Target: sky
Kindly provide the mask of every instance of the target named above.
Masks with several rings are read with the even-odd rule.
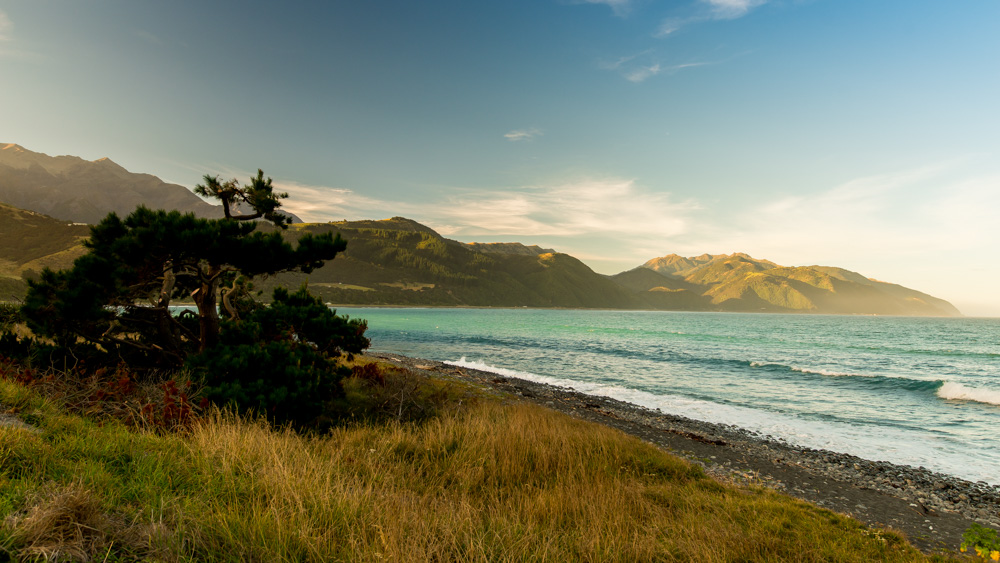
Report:
[[[835,265],[946,298],[968,315],[1000,316],[1000,260],[995,259],[1000,227],[1000,0],[424,0],[297,1],[0,0],[0,141],[47,154],[111,159],[128,169],[192,188],[205,173],[246,180],[260,167],[286,193],[285,207],[307,221],[409,217],[461,242],[524,242],[572,254],[600,273],[613,274],[666,254],[745,253],[785,265]]]

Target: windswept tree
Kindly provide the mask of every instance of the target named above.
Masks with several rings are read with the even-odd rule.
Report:
[[[283,227],[289,218],[277,211],[285,194],[275,194],[260,170],[249,185],[241,187],[234,181],[219,184],[216,179],[200,189],[222,200],[227,218],[214,220],[197,218],[193,215],[140,207],[123,219],[113,213],[91,228],[91,238],[84,244],[88,250],[68,271],[43,271],[39,280],[31,282],[22,313],[34,331],[69,346],[81,339],[126,358],[140,358],[157,365],[181,365],[191,353],[208,351],[218,344],[220,332],[219,303],[227,319],[239,318],[239,293],[249,278],[291,271],[309,272],[332,259],[347,246],[339,234],[303,235],[293,247],[279,232],[260,233],[253,218],[263,218]],[[197,306],[197,325],[181,316],[172,315],[169,307],[176,298],[190,296]],[[242,202],[253,211],[243,215],[232,215],[233,202]]]
[[[221,182],[219,176],[203,175],[204,184],[198,184],[194,191],[199,195],[216,199],[221,201],[226,218],[237,220],[251,220],[263,218],[284,229],[291,221],[291,217],[276,211],[282,205],[280,200],[288,197],[288,193],[274,193],[271,177],[265,178],[262,170],[258,169],[258,174],[250,179],[250,184],[242,185],[235,179]],[[249,212],[240,213],[245,210]]]

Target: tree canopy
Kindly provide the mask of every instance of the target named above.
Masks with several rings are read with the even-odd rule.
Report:
[[[170,365],[180,364],[193,349],[203,352],[217,343],[221,326],[218,307],[221,300],[224,316],[233,319],[239,318],[238,298],[250,278],[290,271],[310,272],[332,259],[347,246],[339,234],[304,235],[292,247],[279,232],[264,233],[257,230],[257,222],[249,219],[264,219],[284,228],[290,219],[278,210],[287,194],[274,194],[271,180],[260,171],[243,187],[235,180],[223,182],[207,174],[196,192],[222,200],[225,215],[223,219],[202,219],[189,214],[140,207],[123,219],[113,213],[91,228],[91,235],[85,245],[89,253],[76,260],[72,269],[57,272],[46,270],[30,286],[23,312],[34,332],[68,344],[79,338],[126,355],[129,349]],[[196,304],[198,325],[169,313],[172,301],[189,296]],[[250,209],[249,214],[234,214],[237,204]]]
[[[288,193],[274,193],[271,177],[265,178],[262,170],[258,169],[258,174],[250,179],[250,183],[241,186],[237,180],[220,181],[219,176],[203,175],[204,184],[198,184],[194,190],[196,194],[221,201],[226,218],[237,220],[250,220],[263,218],[284,229],[292,220],[288,215],[276,211],[282,205],[280,200],[288,197]],[[239,213],[238,209],[250,209],[248,213]]]

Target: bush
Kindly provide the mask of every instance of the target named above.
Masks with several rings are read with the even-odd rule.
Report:
[[[8,329],[19,323],[24,322],[20,312],[20,308],[18,305],[11,303],[0,303],[0,329]]]
[[[231,405],[242,411],[255,410],[275,422],[291,422],[299,426],[313,424],[334,399],[342,395],[341,380],[352,372],[339,361],[345,356],[349,359],[369,346],[369,340],[363,335],[367,327],[365,322],[337,315],[303,288],[291,294],[281,287],[274,290],[272,306],[251,311],[244,319],[223,322],[218,344],[190,358],[187,365],[206,384],[202,394],[213,403]]]
[[[965,552],[970,549],[974,550],[976,554],[984,560],[991,560],[996,561],[1000,560],[1000,537],[995,530],[974,523],[971,527],[964,532],[960,551]]]
[[[374,362],[356,364],[351,371],[351,377],[343,381],[345,395],[337,401],[336,408],[331,410],[331,416],[358,421],[422,423],[448,412],[459,410],[465,405],[473,404],[478,401],[479,393],[465,384],[435,379],[413,371]]]

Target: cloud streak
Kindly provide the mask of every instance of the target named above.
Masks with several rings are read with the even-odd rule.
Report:
[[[12,36],[13,24],[9,18],[4,12],[0,11],[0,41],[12,41]]]
[[[701,12],[686,18],[680,18],[674,17],[663,20],[653,34],[653,37],[660,38],[668,37],[683,28],[689,25],[711,21],[738,19],[746,15],[755,8],[766,4],[770,0],[699,0],[699,5],[704,7]]]
[[[768,1],[766,0],[703,0],[701,1],[709,5],[712,12],[712,16],[716,19],[735,19],[745,15],[754,8],[764,4]]]
[[[0,12],[0,43],[2,43],[13,40],[14,23],[10,21],[10,20],[4,12]]]
[[[519,187],[501,191],[493,190],[467,189],[437,200],[417,203],[376,199],[360,195],[348,189],[306,185],[289,182],[275,182],[276,188],[289,193],[284,208],[306,221],[317,222],[364,218],[385,218],[387,214],[404,215],[431,226],[442,234],[467,240],[503,238],[549,237],[553,240],[583,236],[633,237],[641,235],[654,237],[661,240],[687,232],[691,215],[701,207],[694,201],[675,202],[671,195],[644,189],[633,180],[611,179],[588,179],[552,185]]]
[[[530,128],[526,129],[513,130],[503,135],[509,141],[514,142],[529,141],[545,134],[542,130],[535,128]]]
[[[638,84],[660,74],[672,75],[681,70],[712,64],[703,62],[694,62],[671,65],[665,65],[657,59],[654,49],[649,49],[644,51],[630,55],[620,57],[612,61],[599,62],[598,67],[604,70],[616,72],[629,81]]]
[[[631,0],[578,0],[577,3],[590,4],[600,4],[609,6],[617,16],[624,16],[631,10]]]
[[[627,80],[634,83],[639,83],[643,82],[649,78],[660,73],[662,69],[660,64],[654,64],[649,66],[641,67],[631,70],[624,75]]]

